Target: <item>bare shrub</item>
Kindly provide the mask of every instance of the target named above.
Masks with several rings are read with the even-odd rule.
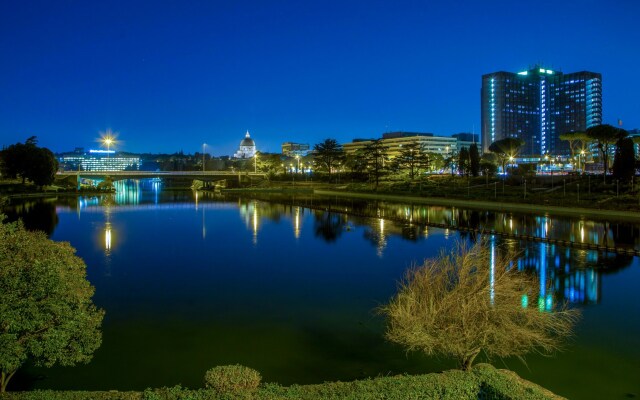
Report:
[[[560,304],[550,311],[541,311],[536,307],[530,307],[525,299],[534,298],[540,286],[537,277],[525,272],[520,272],[513,266],[517,258],[513,251],[507,251],[501,255],[484,239],[471,246],[459,242],[449,254],[443,250],[438,258],[427,260],[423,266],[408,271],[404,280],[400,283],[398,293],[380,311],[386,315],[388,324],[386,335],[388,340],[402,345],[412,351],[422,351],[429,355],[443,355],[458,359],[461,370],[469,370],[478,354],[482,351],[489,357],[503,357],[516,356],[521,358],[527,353],[534,351],[544,354],[549,354],[560,349],[564,338],[570,335],[579,315],[577,311],[567,309],[565,304]]]

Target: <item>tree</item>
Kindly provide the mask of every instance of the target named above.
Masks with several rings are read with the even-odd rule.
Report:
[[[480,170],[480,158],[479,151],[477,146],[474,142],[469,149],[469,171],[472,176],[475,177],[479,176]]]
[[[280,154],[268,153],[262,153],[258,152],[257,164],[257,168],[258,172],[265,172],[271,174],[276,174],[279,172],[287,171],[282,166],[284,162],[282,157]]]
[[[480,168],[483,172],[483,174],[492,176],[496,174],[498,170],[498,166],[497,165],[498,161],[498,157],[494,153],[488,152],[490,153],[485,153],[481,156],[480,163]]]
[[[609,163],[611,148],[618,140],[627,136],[629,134],[625,130],[611,126],[611,125],[606,124],[592,127],[587,129],[586,132],[587,137],[595,143],[602,157],[604,172],[604,177],[605,181],[609,168]]]
[[[443,169],[450,169],[451,173],[452,177],[457,167],[456,165],[458,160],[457,154],[453,150],[447,157],[443,159]]]
[[[442,154],[433,152],[427,152],[426,157],[428,161],[428,169],[431,171],[435,170],[438,171],[444,168],[445,168],[445,159]]]
[[[324,141],[315,145],[314,146],[315,155],[314,160],[318,167],[327,171],[331,174],[334,168],[334,166],[343,161],[344,157],[344,152],[342,146],[334,139],[325,139]]]
[[[589,140],[585,132],[569,132],[559,135],[560,139],[568,142],[572,160],[575,160],[576,157],[586,151],[586,145]]]
[[[423,150],[422,146],[418,143],[409,143],[402,147],[399,154],[393,160],[394,167],[400,170],[407,170],[409,174],[409,179],[413,179],[418,174],[420,170],[426,170],[429,166],[429,157]]]
[[[622,138],[617,141],[612,170],[614,178],[626,181],[629,181],[635,173],[636,160],[633,140],[629,138]]]
[[[503,173],[506,173],[506,161],[512,159],[516,157],[520,149],[524,145],[524,141],[521,139],[508,137],[494,142],[489,146],[489,151],[493,152],[498,158],[500,164],[502,168]]]
[[[362,156],[365,162],[370,175],[375,179],[375,187],[377,190],[379,183],[379,178],[386,172],[387,166],[385,166],[385,160],[387,157],[386,148],[380,138],[379,140],[375,140],[365,146],[362,151]]]
[[[30,165],[27,176],[35,185],[40,186],[49,185],[54,182],[56,173],[58,168],[58,162],[52,152],[46,148],[37,148],[31,153],[30,160]]]
[[[4,224],[0,222],[0,392],[4,392],[9,381],[19,367],[29,358],[37,366],[50,367],[54,365],[70,366],[90,361],[93,353],[101,344],[100,326],[105,312],[97,309],[90,299],[95,291],[86,278],[86,267],[82,259],[74,255],[75,251],[69,244],[48,240],[43,232],[29,232],[19,223]]]
[[[37,140],[35,136],[31,136],[24,144],[18,143],[10,146],[0,152],[0,156],[3,160],[3,174],[11,178],[21,177],[23,185],[27,179],[39,186],[48,185],[54,181],[56,172],[58,168],[58,163],[53,154],[49,149],[37,147]]]
[[[460,151],[458,157],[458,170],[461,175],[463,175],[468,176],[470,172],[470,165],[469,152],[467,148],[463,147]]]
[[[562,305],[549,312],[540,311],[537,306],[531,306],[524,299],[535,296],[540,287],[533,275],[519,271],[511,266],[516,259],[514,254],[509,252],[501,256],[492,251],[487,240],[481,240],[471,247],[461,243],[450,253],[442,252],[438,258],[427,260],[423,266],[409,271],[393,299],[379,310],[387,317],[388,325],[386,335],[388,340],[403,345],[409,350],[454,357],[462,369],[469,370],[478,354],[483,351],[487,356],[509,357],[514,356],[521,357],[532,351],[549,353],[560,348],[563,339],[570,334],[578,316],[577,311],[567,309]]]

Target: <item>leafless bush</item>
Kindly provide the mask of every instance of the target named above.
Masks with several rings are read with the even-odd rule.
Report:
[[[400,284],[398,292],[387,305],[379,309],[388,319],[387,339],[400,344],[412,351],[422,351],[429,355],[437,354],[457,358],[462,370],[469,370],[476,356],[482,351],[489,357],[521,357],[532,351],[549,354],[561,348],[562,341],[572,333],[573,326],[579,316],[578,311],[567,309],[565,304],[560,304],[550,311],[540,311],[537,306],[530,306],[525,299],[535,298],[540,285],[537,278],[531,274],[519,271],[514,267],[517,256],[512,250],[501,255],[487,240],[482,240],[471,246],[460,243],[449,253],[442,251],[439,257],[425,261],[423,266],[410,270]]]

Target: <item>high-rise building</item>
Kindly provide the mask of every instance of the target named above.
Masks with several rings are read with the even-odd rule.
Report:
[[[525,142],[520,154],[526,156],[551,154],[565,156],[569,155],[569,147],[567,142],[560,140],[559,136],[564,133],[584,131],[588,128],[602,123],[602,99],[601,74],[585,71],[567,74],[537,66],[529,70],[516,73],[502,71],[483,75],[481,94],[482,148],[486,152],[491,143],[508,137],[519,138]]]

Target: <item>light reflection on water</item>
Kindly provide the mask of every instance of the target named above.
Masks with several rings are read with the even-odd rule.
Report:
[[[259,199],[216,196],[208,193],[162,191],[160,182],[123,182],[115,194],[61,200],[51,205],[54,239],[70,241],[89,265],[89,278],[96,287],[96,302],[107,311],[104,345],[89,366],[75,368],[72,375],[59,368],[45,373],[53,378],[28,385],[32,387],[62,387],[79,388],[75,373],[86,377],[84,388],[123,389],[176,384],[198,386],[205,369],[223,363],[243,363],[261,370],[266,380],[285,384],[352,379],[384,373],[420,372],[443,369],[424,357],[410,356],[382,340],[382,322],[371,316],[371,310],[389,298],[407,266],[438,254],[438,249],[459,239],[477,240],[475,233],[436,228],[426,223],[441,223],[572,240],[638,247],[638,226],[633,224],[526,214],[485,212],[456,208],[302,197],[269,201]],[[602,283],[617,271],[627,276],[637,269],[637,260],[630,256],[494,237],[490,242],[492,261],[502,246],[516,247],[521,252],[516,268],[536,272],[542,280],[537,298],[523,296],[521,305],[550,310],[556,301],[566,300],[586,309],[584,325],[588,327],[600,320],[607,320],[607,330],[627,338],[639,337],[640,326],[618,328],[608,319],[617,314],[623,319],[638,309],[638,298]],[[530,370],[518,371],[533,380],[571,398],[604,389],[587,379],[577,389],[563,385],[549,366],[555,359],[533,359]],[[581,359],[598,346],[619,357],[607,348],[623,337],[609,337],[603,342],[586,327],[578,333],[578,353],[557,356],[561,365],[575,363],[574,381],[597,367]],[[258,336],[259,347],[228,342],[233,337],[245,337],[244,326]],[[158,370],[166,358],[190,366],[177,377],[169,368]],[[154,349],[159,355],[137,352],[147,344],[176,347],[176,351]],[[28,202],[16,206],[16,213],[25,216],[37,206]],[[617,379],[639,371],[630,368],[611,371]],[[338,355],[332,352],[337,345],[333,338],[340,337],[346,349]],[[637,350],[625,348],[624,360],[636,357]],[[121,363],[129,363],[121,375],[112,371]],[[147,332],[143,343],[136,339],[136,331]],[[136,357],[136,363],[125,360],[129,353]],[[283,364],[274,364],[273,357],[282,358]],[[146,360],[156,366],[138,366]],[[204,353],[206,360],[194,362]],[[222,351],[216,341],[229,349]],[[353,323],[365,319],[363,326]],[[227,303],[231,296],[237,303]]]
[[[430,227],[420,223],[450,223],[482,229],[491,229],[518,234],[527,233],[544,238],[566,238],[572,241],[585,242],[603,244],[616,244],[615,230],[621,230],[620,226],[603,221],[577,220],[530,215],[515,215],[508,213],[497,213],[451,208],[377,203],[375,210],[367,210],[376,218],[372,219],[353,217],[340,213],[322,213],[299,206],[286,207],[281,204],[251,199],[236,198],[237,208],[246,228],[251,231],[252,245],[257,246],[262,219],[290,216],[292,221],[291,227],[295,238],[300,239],[302,218],[306,211],[316,214],[317,231],[328,241],[336,240],[343,230],[351,230],[354,223],[365,228],[365,238],[375,245],[377,257],[383,258],[388,235],[399,235],[405,239],[415,241],[428,239]],[[550,284],[558,298],[577,304],[597,304],[600,299],[600,274],[598,267],[602,260],[621,258],[610,254],[585,249],[559,248],[554,244],[525,242],[518,245],[522,248],[522,256],[518,261],[518,269],[536,271],[540,278],[540,290],[538,301],[540,308],[548,310],[553,307],[553,294],[546,292]],[[134,206],[140,206],[143,190],[153,193],[152,203],[154,208],[193,208],[202,215],[201,225],[202,239],[206,239],[207,231],[206,211],[225,199],[210,193],[193,191],[193,203],[158,203],[161,184],[159,180],[143,182],[134,180],[115,182],[116,194],[110,195],[78,198],[78,212],[103,212],[105,216],[105,255],[110,255],[112,244],[112,225],[110,221],[112,212]],[[446,228],[442,230],[445,240],[453,237],[450,229]],[[492,261],[495,256],[496,237],[492,237]],[[623,230],[637,232],[638,226],[623,226]],[[395,220],[385,221],[384,215],[396,216]],[[356,208],[351,205],[340,209],[347,212]],[[516,241],[500,239],[509,243]],[[637,239],[632,244],[637,247]]]

